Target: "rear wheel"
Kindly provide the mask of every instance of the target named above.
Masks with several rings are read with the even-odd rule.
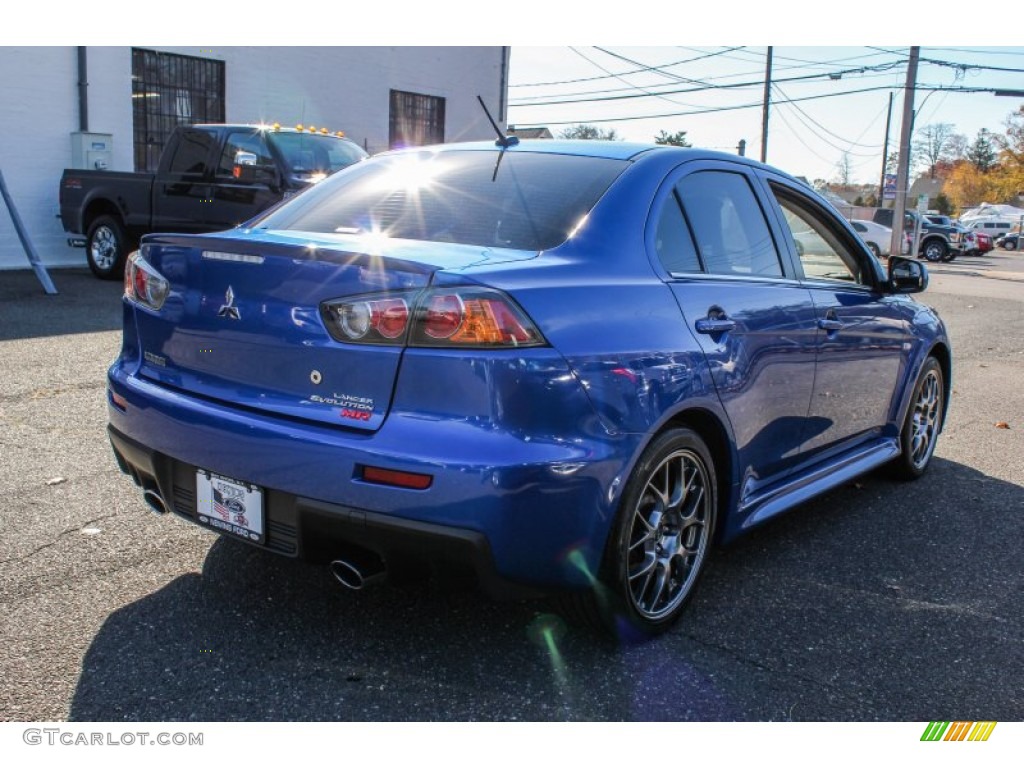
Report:
[[[1011,251],[1016,249],[1017,244],[1017,240],[1004,240],[1002,244],[1003,248]]]
[[[103,279],[118,280],[123,278],[124,268],[129,248],[128,238],[119,220],[112,216],[104,215],[96,218],[90,226],[87,234],[86,251],[87,259],[90,269],[96,277]]]
[[[881,252],[878,246],[875,243],[871,242],[867,244],[869,248],[877,259],[881,257]]]
[[[924,474],[932,459],[941,426],[945,401],[944,376],[940,365],[934,357],[929,357],[923,365],[913,392],[911,403],[900,434],[901,453],[892,463],[891,468],[894,475],[901,479],[913,480]]]
[[[664,631],[678,619],[691,597],[708,555],[717,519],[716,474],[710,452],[699,436],[689,429],[677,428],[660,435],[645,451],[626,488],[602,567],[600,581],[593,592],[567,595],[571,613],[591,624],[598,624],[625,639],[650,636]]]

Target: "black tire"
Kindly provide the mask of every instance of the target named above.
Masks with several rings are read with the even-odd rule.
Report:
[[[881,252],[879,246],[872,242],[867,243],[869,248],[872,252],[876,259],[881,259]]]
[[[113,280],[123,279],[125,262],[130,249],[130,242],[119,220],[115,216],[103,215],[96,218],[87,231],[86,254],[89,267],[93,274],[100,279]]]
[[[933,263],[941,261],[946,257],[948,249],[945,243],[942,240],[934,239],[929,241],[923,246],[922,253],[926,260]]]
[[[1017,242],[1013,240],[1005,241],[1002,243],[1002,247],[1007,250],[1011,251],[1015,250],[1017,246]]]
[[[679,618],[691,598],[710,551],[718,516],[717,484],[714,463],[706,444],[693,430],[676,427],[658,436],[645,450],[624,491],[617,519],[611,532],[597,583],[592,591],[562,594],[562,605],[569,618],[612,632],[620,641],[642,640],[665,631]]]
[[[945,405],[945,384],[942,369],[936,358],[929,356],[922,367],[913,391],[910,405],[900,433],[901,454],[890,464],[891,475],[898,479],[915,480],[923,475],[930,465],[942,423]]]

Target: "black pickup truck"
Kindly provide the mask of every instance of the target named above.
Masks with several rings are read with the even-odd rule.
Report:
[[[920,236],[918,254],[930,262],[951,261],[962,251],[963,230],[955,225],[946,217],[923,216],[915,210],[906,210],[905,215],[904,232],[913,234],[918,221],[920,221]],[[873,222],[892,228],[893,209],[875,209]]]
[[[96,276],[105,279],[121,279],[126,258],[143,234],[155,232],[208,232],[233,228],[327,175],[368,157],[360,146],[341,136],[309,129],[219,124],[178,126],[163,149],[156,174],[66,169],[60,183],[60,217],[65,231],[83,236],[89,267]],[[74,246],[83,244],[80,237],[68,239]]]

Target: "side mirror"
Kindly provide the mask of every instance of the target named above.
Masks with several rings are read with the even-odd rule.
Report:
[[[235,153],[232,174],[234,178],[244,183],[252,183],[255,179],[255,173],[258,159],[255,153],[240,150]]]
[[[888,289],[895,294],[905,294],[921,292],[927,288],[928,282],[928,274],[924,265],[918,261],[890,255],[888,269]]]

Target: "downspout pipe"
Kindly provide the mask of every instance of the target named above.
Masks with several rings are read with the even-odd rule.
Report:
[[[78,93],[79,115],[79,131],[84,133],[89,131],[88,106],[87,50],[87,46],[77,46],[78,73]]]

